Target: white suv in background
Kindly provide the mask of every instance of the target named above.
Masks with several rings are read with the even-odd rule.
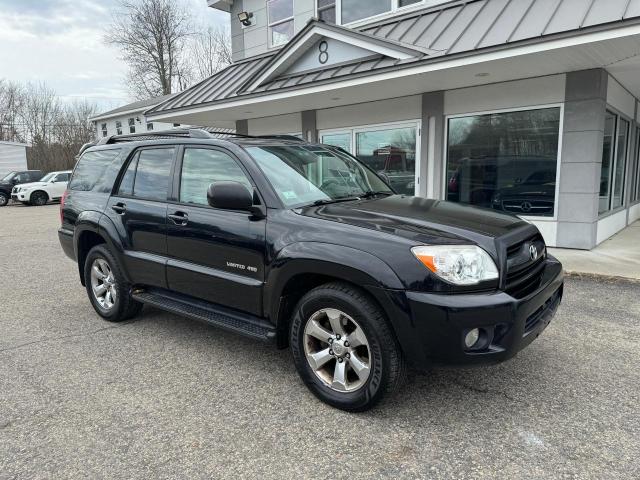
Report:
[[[60,199],[65,191],[72,172],[73,171],[61,171],[51,172],[47,174],[37,182],[22,184],[18,185],[13,188],[11,196],[12,200],[21,202],[25,204],[40,206],[45,205],[48,201]]]

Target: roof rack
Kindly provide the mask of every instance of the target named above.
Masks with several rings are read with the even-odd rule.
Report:
[[[203,128],[197,128],[184,128],[180,129],[176,128],[160,131],[156,131],[133,134],[115,135],[101,138],[96,145],[102,145],[125,142],[178,138],[207,138],[207,139],[231,136],[245,137],[245,135],[238,134],[227,130],[219,130]]]

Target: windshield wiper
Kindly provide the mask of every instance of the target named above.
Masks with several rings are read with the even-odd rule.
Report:
[[[331,199],[323,199],[317,200],[312,203],[312,205],[317,206],[330,204],[348,201],[358,200],[361,197],[349,196],[345,196],[343,197],[338,197]]]
[[[359,198],[364,199],[373,197],[379,195],[386,195],[388,196],[393,195],[393,192],[387,191],[366,191],[359,195]]]

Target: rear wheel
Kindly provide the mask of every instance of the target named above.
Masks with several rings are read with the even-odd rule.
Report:
[[[350,285],[336,282],[321,286],[311,291],[300,300],[291,324],[290,342],[297,370],[307,386],[318,398],[335,407],[349,411],[363,411],[372,407],[386,395],[394,391],[402,384],[405,374],[405,363],[395,337],[381,309],[362,291]]]
[[[4,192],[0,192],[0,207],[3,207],[7,205],[9,200],[9,196]]]
[[[46,204],[49,199],[47,194],[45,192],[41,191],[36,191],[31,194],[30,198],[29,203],[36,206],[42,206]]]
[[[86,258],[84,270],[85,285],[92,305],[98,314],[106,320],[114,322],[124,321],[135,316],[140,312],[142,305],[131,298],[131,285],[127,282],[117,261],[105,245],[99,245],[92,248]]]

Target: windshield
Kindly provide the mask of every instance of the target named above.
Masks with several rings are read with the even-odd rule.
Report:
[[[42,182],[47,182],[51,180],[55,175],[55,172],[54,172],[47,174],[38,181]]]
[[[1,181],[9,181],[15,176],[17,172],[12,172],[3,177]]]
[[[276,146],[246,147],[247,151],[256,161],[274,188],[281,201],[288,207],[295,207],[321,201],[329,202],[335,200],[358,197],[367,193],[376,192],[392,194],[393,192],[374,172],[346,153],[320,146],[304,145],[280,145]]]

